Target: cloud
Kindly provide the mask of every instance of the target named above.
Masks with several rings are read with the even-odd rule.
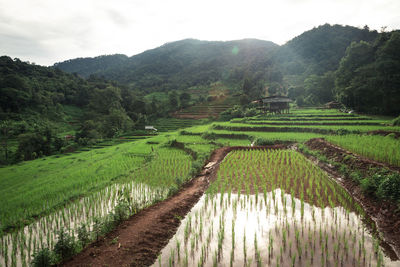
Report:
[[[76,57],[95,56],[103,54],[123,53],[130,56],[172,41],[187,38],[195,38],[205,40],[228,40],[248,38],[255,38],[267,40],[282,44],[305,31],[325,23],[348,25],[362,27],[367,24],[370,28],[379,30],[383,26],[388,26],[388,29],[400,28],[400,0],[368,0],[364,1],[348,0],[283,0],[279,1],[265,0],[206,0],[198,1],[176,0],[62,0],[0,0],[0,53],[42,64],[52,64],[57,61]]]
[[[30,60],[34,61],[37,59],[44,57],[45,58],[51,55],[45,46],[41,44],[37,40],[23,36],[14,35],[8,34],[0,34],[1,52],[2,54],[6,54],[3,51],[7,51],[7,55],[14,57],[20,57],[22,56],[26,58],[33,58]],[[35,57],[31,57],[34,51]]]

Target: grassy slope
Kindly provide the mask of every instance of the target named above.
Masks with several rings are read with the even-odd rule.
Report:
[[[57,156],[48,157],[26,162],[16,165],[5,167],[0,169],[0,199],[1,206],[0,211],[0,218],[3,218],[1,228],[6,228],[17,223],[28,221],[68,202],[72,199],[80,197],[102,188],[135,169],[140,167],[145,161],[144,155],[150,154],[151,147],[139,142],[134,144],[130,143],[122,144],[106,148],[57,157]]]

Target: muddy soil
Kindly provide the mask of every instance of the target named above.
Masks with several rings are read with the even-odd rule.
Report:
[[[318,161],[318,165],[330,174],[361,204],[366,212],[375,222],[380,232],[387,243],[391,245],[396,254],[396,258],[400,258],[400,213],[397,206],[395,204],[388,201],[381,201],[372,196],[363,193],[359,185],[349,178],[345,177],[343,178],[339,172],[338,167]],[[306,145],[313,150],[317,150],[331,160],[347,165],[350,169],[359,170],[365,174],[367,174],[371,168],[386,168],[392,171],[400,171],[399,167],[389,165],[370,160],[331,144],[325,140],[320,138],[315,138],[306,142]],[[317,160],[315,158],[305,155],[313,160]]]
[[[168,244],[169,240],[173,237],[181,221],[203,194],[210,182],[214,180],[219,164],[226,155],[232,150],[245,149],[258,149],[265,148],[280,149],[287,148],[287,145],[273,145],[275,146],[257,147],[225,147],[215,150],[199,176],[195,177],[189,182],[175,195],[170,198],[145,209],[133,216],[107,235],[97,242],[90,245],[77,255],[68,261],[60,265],[63,266],[149,266],[156,260],[158,255],[163,247]]]

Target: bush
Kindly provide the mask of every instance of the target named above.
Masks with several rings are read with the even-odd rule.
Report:
[[[394,119],[392,124],[394,125],[392,126],[400,126],[400,116],[399,116],[395,119]]]
[[[215,133],[211,132],[205,132],[200,136],[204,139],[211,140],[215,140],[216,138],[216,137]]]
[[[173,195],[178,192],[178,188],[177,185],[172,185],[168,190],[168,195],[167,193],[168,197],[174,196]]]
[[[194,176],[198,174],[201,170],[203,166],[202,162],[198,160],[197,160],[193,162],[191,168],[190,172],[190,176]]]
[[[355,172],[351,172],[350,175],[349,175],[352,180],[358,183],[360,183],[362,180],[362,174],[358,171],[353,171]]]
[[[261,138],[257,138],[254,142],[255,145],[258,146],[274,145],[276,143],[273,140],[269,139]]]
[[[54,251],[56,255],[61,259],[59,260],[64,260],[69,258],[75,254],[76,248],[74,237],[70,235],[62,228],[61,229],[58,235],[58,240],[54,247]]]
[[[78,238],[81,243],[82,247],[85,247],[90,241],[90,233],[88,231],[86,224],[83,223],[78,229]]]
[[[247,117],[252,117],[256,115],[257,115],[258,111],[257,113],[257,109],[253,108],[248,108],[250,109],[246,109],[244,113],[244,116]]]
[[[54,255],[49,249],[50,248],[44,248],[39,251],[34,253],[33,256],[33,258],[31,264],[34,267],[48,267],[52,266],[55,262]]]
[[[366,193],[370,194],[374,194],[374,193],[377,189],[378,185],[375,183],[373,179],[367,177],[367,178],[362,179],[360,182],[361,189]]]
[[[93,221],[94,222],[93,227],[93,231],[95,238],[96,242],[99,241],[99,237],[102,235],[103,231],[103,226],[104,224],[100,218],[96,217],[95,217]]]
[[[384,179],[380,180],[380,184],[376,193],[378,197],[383,198],[387,198],[393,200],[400,200],[400,174],[398,173],[393,173],[382,178]]]
[[[338,129],[336,132],[337,135],[347,135],[351,133],[349,130],[345,129]]]
[[[119,223],[123,220],[128,218],[130,213],[130,207],[128,201],[124,199],[120,199],[114,209],[113,218],[114,222],[118,224]]]
[[[389,133],[391,134],[387,134],[385,137],[389,138],[396,139],[396,134],[394,133]]]
[[[184,143],[182,143],[176,140],[177,139],[173,139],[169,141],[166,144],[167,147],[172,147],[182,149],[186,148],[185,147]]]

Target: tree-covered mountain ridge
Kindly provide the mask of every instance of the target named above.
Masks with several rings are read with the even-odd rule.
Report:
[[[137,89],[160,91],[174,89],[184,89],[185,87],[213,82],[217,80],[234,80],[241,79],[248,73],[264,72],[264,79],[269,80],[265,73],[280,71],[283,75],[290,74],[321,74],[326,71],[336,69],[347,48],[353,41],[357,42],[363,40],[369,42],[373,41],[378,33],[367,28],[361,29],[355,27],[325,24],[305,32],[289,41],[284,45],[280,46],[272,42],[255,39],[247,39],[232,41],[204,41],[189,39],[167,43],[161,46],[130,57],[120,54],[101,56],[93,58],[79,58],[57,63],[53,66],[71,73],[76,73],[84,77],[88,77],[93,74],[123,83],[128,84]]]
[[[182,90],[195,85],[207,85],[216,81],[232,78],[236,73],[241,72],[255,64],[261,64],[256,67],[265,70],[270,53],[280,46],[271,42],[254,39],[221,42],[217,41],[203,41],[192,39],[187,39],[179,41],[167,43],[157,48],[149,50],[129,58],[120,54],[103,56],[92,58],[85,58],[73,59],[53,65],[64,71],[75,73],[86,78],[93,74],[128,85],[133,89],[140,89],[148,92],[157,91]]]

